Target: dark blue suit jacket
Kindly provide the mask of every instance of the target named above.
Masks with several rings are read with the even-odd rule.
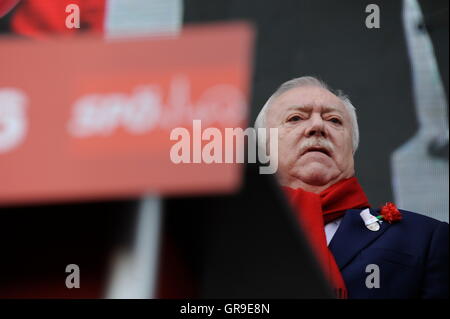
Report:
[[[349,298],[448,298],[449,229],[449,224],[418,214],[402,210],[403,219],[393,224],[383,222],[379,231],[374,232],[367,229],[360,216],[361,209],[347,211],[338,229],[329,245],[344,278],[348,291]],[[365,269],[370,263],[378,266],[380,278],[379,288],[367,288],[365,279],[370,275],[375,275],[374,269]],[[371,214],[379,216],[379,209],[371,209]],[[373,277],[369,277],[369,281],[374,283]]]

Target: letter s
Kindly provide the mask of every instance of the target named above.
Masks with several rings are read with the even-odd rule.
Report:
[[[0,154],[11,150],[24,140],[27,129],[25,113],[25,109],[27,100],[26,95],[18,89],[10,88],[0,89]]]

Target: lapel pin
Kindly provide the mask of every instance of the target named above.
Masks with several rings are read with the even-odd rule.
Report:
[[[363,220],[365,225],[369,230],[374,231],[378,231],[380,228],[380,226],[378,218],[372,215],[369,208],[365,209],[360,213],[360,215]]]

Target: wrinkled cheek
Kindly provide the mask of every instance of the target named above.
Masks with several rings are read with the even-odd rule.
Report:
[[[279,133],[278,146],[278,166],[282,168],[282,167],[287,168],[291,168],[296,165],[299,158],[298,149],[299,149],[300,139],[299,135],[297,131],[287,131],[279,129],[278,135]]]
[[[281,144],[279,144],[278,147],[278,153],[277,155],[278,159],[278,163],[279,167],[286,167],[288,164],[288,158],[289,156],[288,149],[285,145]]]
[[[349,174],[353,174],[354,172],[354,160],[352,154],[344,157],[339,161],[338,166],[340,169],[340,170]]]
[[[279,169],[284,170],[284,171],[296,165],[296,158],[294,152],[293,153],[292,148],[287,145],[279,145],[278,150],[278,165]]]

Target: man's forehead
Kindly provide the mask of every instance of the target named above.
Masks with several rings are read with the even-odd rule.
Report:
[[[311,103],[299,104],[290,104],[282,110],[285,111],[301,111],[310,112],[314,110],[318,110],[322,113],[325,113],[336,112],[344,114],[345,112],[343,108],[339,103],[335,104],[330,104],[318,102],[309,102]]]
[[[320,108],[322,112],[329,112],[336,111],[342,113],[346,113],[344,104],[338,97],[326,89],[318,87],[300,87],[291,89],[283,93],[272,101],[272,105],[271,108],[273,113],[279,113],[291,110],[296,110],[301,109],[307,111],[311,110],[315,108]]]

